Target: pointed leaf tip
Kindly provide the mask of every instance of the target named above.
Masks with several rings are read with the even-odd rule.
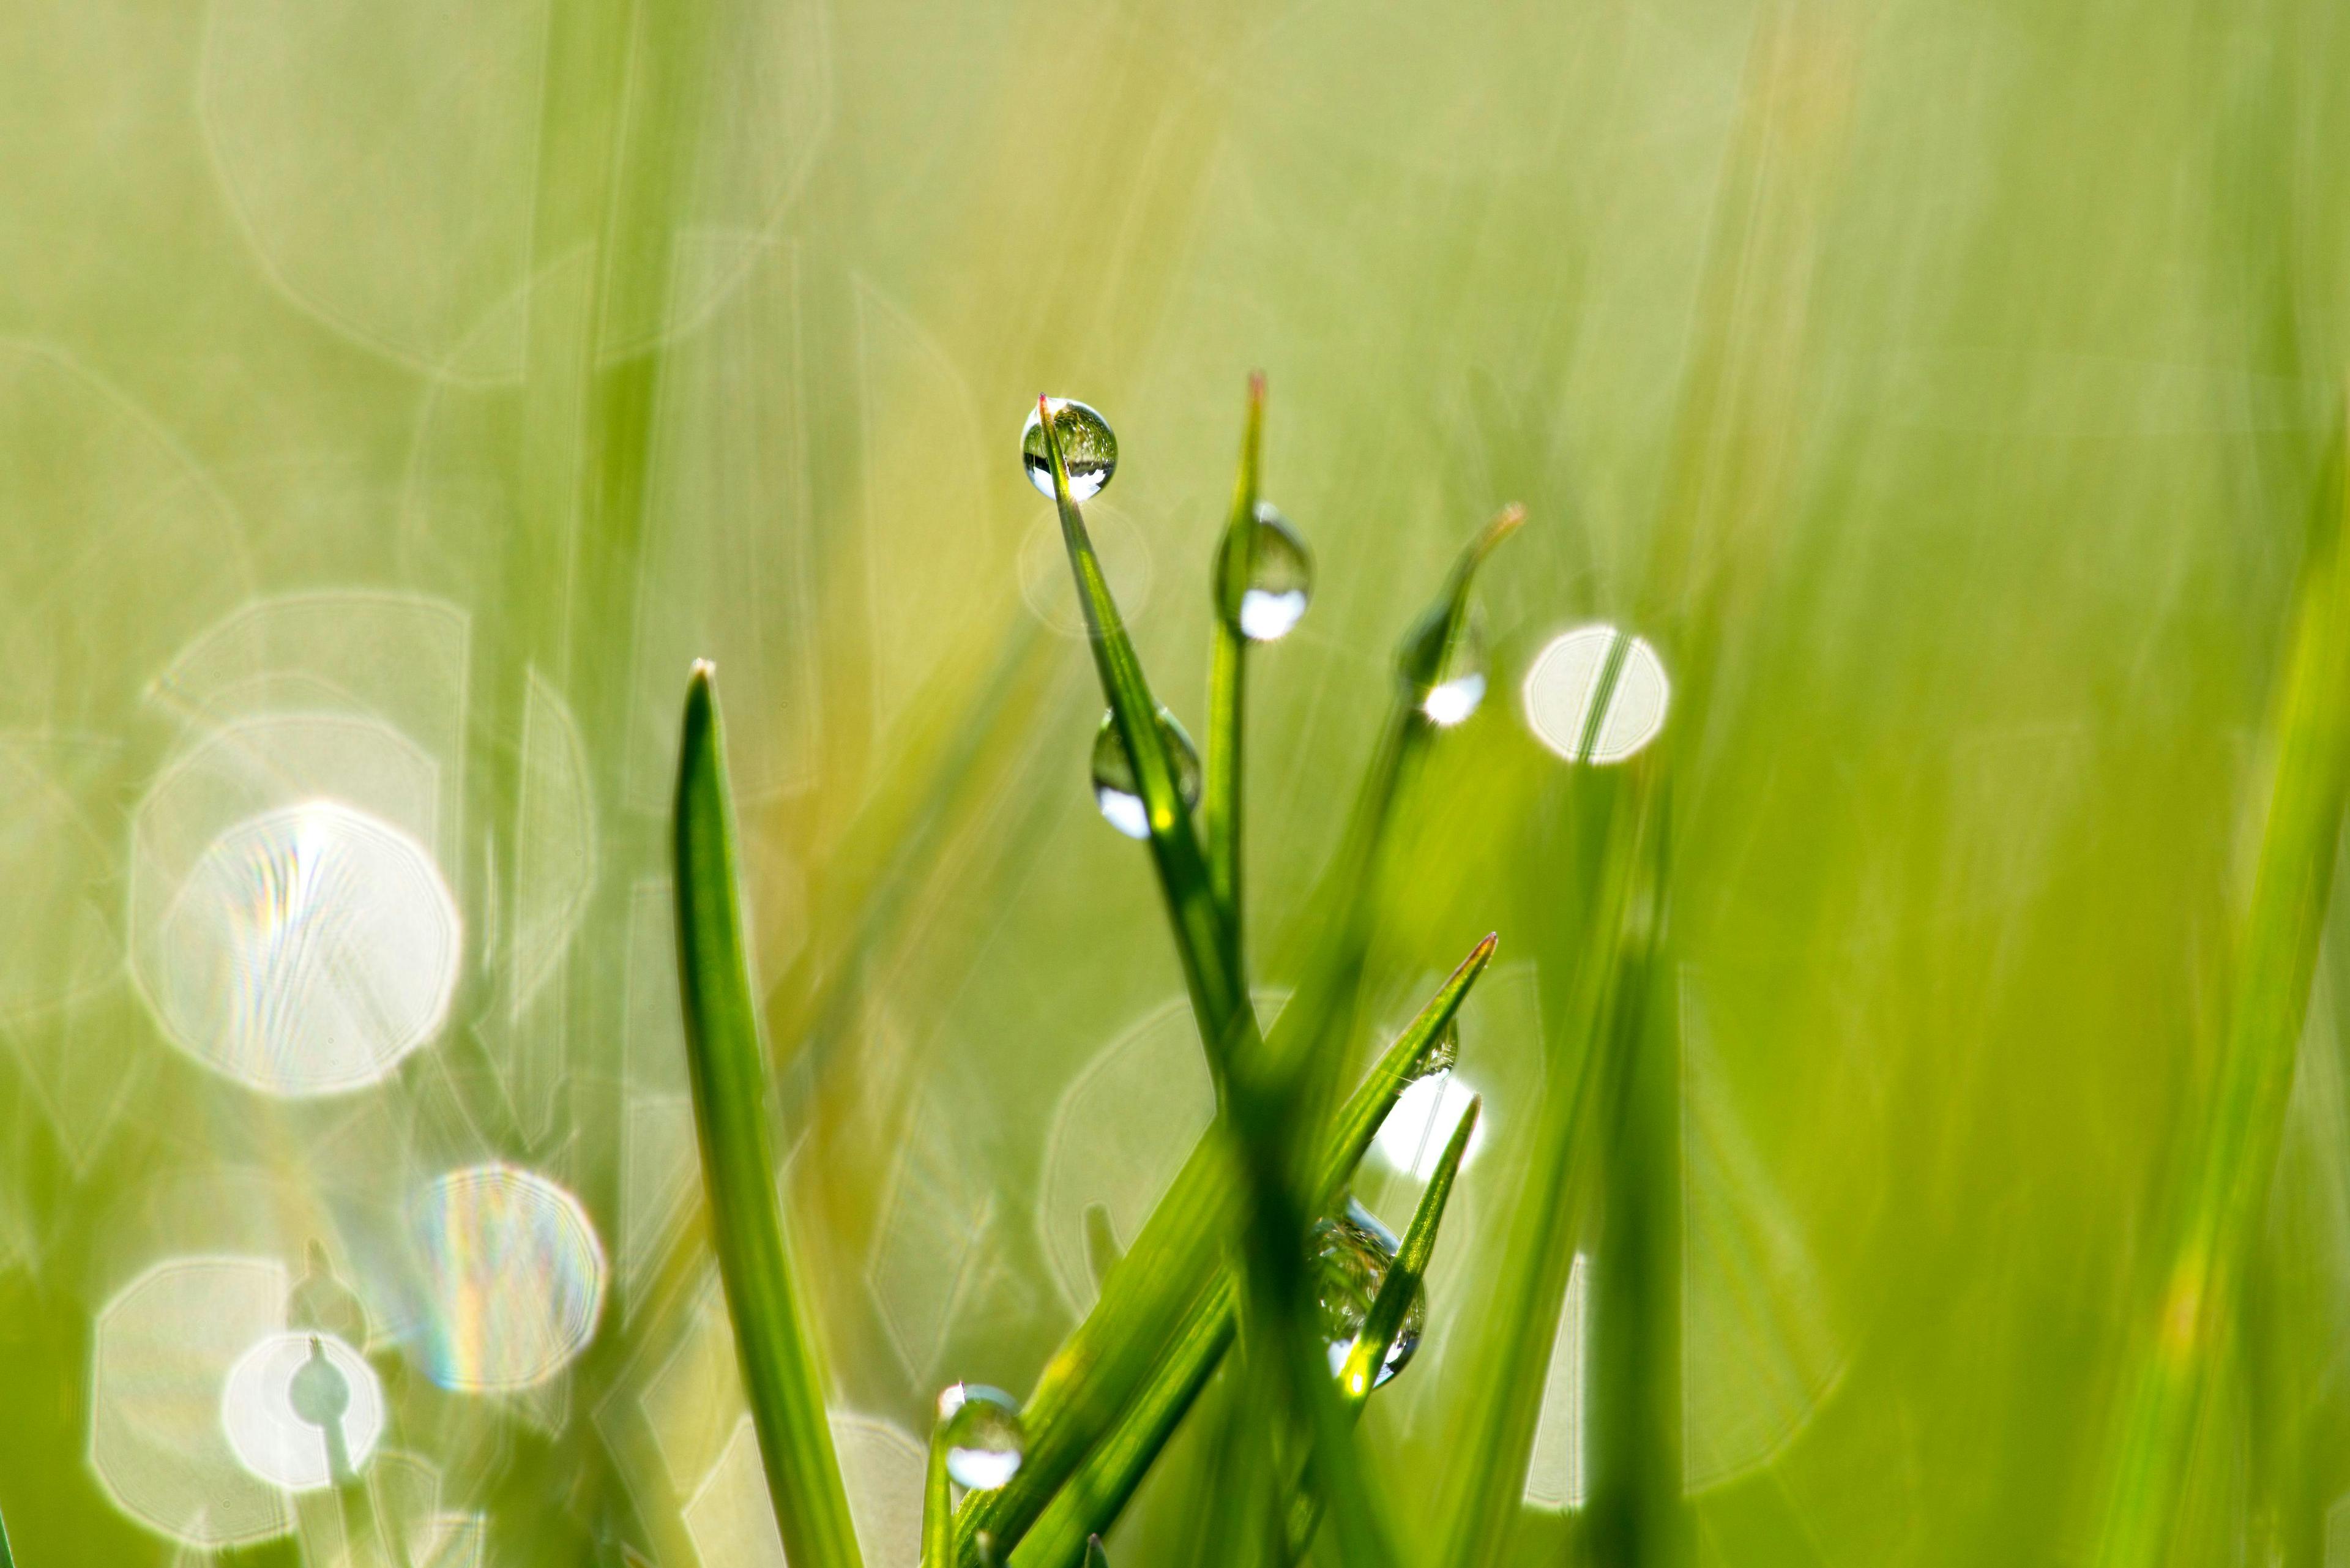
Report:
[[[1100,1535],[1097,1533],[1089,1536],[1087,1540],[1085,1561],[1085,1568],[1108,1568],[1108,1559]]]

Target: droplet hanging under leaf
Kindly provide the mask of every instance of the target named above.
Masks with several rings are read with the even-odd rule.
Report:
[[[1292,524],[1269,503],[1258,502],[1249,523],[1229,531],[1217,556],[1215,596],[1219,610],[1240,635],[1256,643],[1278,640],[1295,628],[1307,609],[1314,582],[1311,552]]]
[[[1114,473],[1118,460],[1118,441],[1107,421],[1091,406],[1070,400],[1047,399],[1073,499],[1084,501],[1100,493]],[[1031,410],[1022,433],[1022,463],[1032,483],[1050,500],[1055,493],[1050,457],[1046,450],[1041,412]]]
[[[1447,1022],[1444,1027],[1429,1044],[1414,1066],[1413,1072],[1416,1078],[1424,1077],[1449,1071],[1457,1064],[1460,1050],[1459,1021],[1457,1017]]]
[[[1398,1250],[1399,1239],[1351,1196],[1342,1213],[1317,1220],[1308,1233],[1309,1263],[1317,1300],[1319,1326],[1334,1376],[1345,1366]],[[1388,1350],[1373,1386],[1382,1385],[1403,1369],[1416,1350],[1426,1323],[1425,1292],[1417,1289],[1401,1327]]]
[[[992,1490],[1004,1485],[1018,1472],[1025,1455],[1025,1435],[1016,1402],[1003,1391],[983,1385],[958,1383],[942,1391],[939,1398],[940,1440],[945,1448],[945,1468],[954,1482],[969,1490]]]
[[[1150,836],[1150,823],[1134,763],[1112,713],[1106,713],[1097,732],[1091,755],[1091,779],[1099,810],[1105,820],[1123,835],[1139,840]],[[1191,740],[1170,712],[1161,708],[1158,715],[1161,741],[1175,769],[1178,790],[1187,807],[1196,806],[1201,793],[1203,776],[1200,756]]]
[[[1421,683],[1418,706],[1429,722],[1442,729],[1461,723],[1476,712],[1485,694],[1487,683],[1484,639],[1479,618],[1473,609],[1462,618],[1433,662],[1433,677]]]

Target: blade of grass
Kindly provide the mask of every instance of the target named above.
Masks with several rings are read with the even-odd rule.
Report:
[[[1482,1112],[1482,1096],[1472,1096],[1417,1205],[1400,1244],[1337,1380],[1340,1400],[1350,1419],[1358,1419],[1375,1386],[1376,1375],[1399,1333],[1431,1261],[1438,1231],[1461,1164]],[[1292,1508],[1287,1556],[1293,1563],[1304,1558],[1321,1522],[1317,1496],[1308,1493],[1298,1498]]]
[[[1533,1164],[1513,1217],[1503,1272],[1492,1294],[1492,1344],[1477,1360],[1477,1386],[1492,1393],[1467,1416],[1448,1487],[1446,1548],[1439,1561],[1451,1568],[1480,1568],[1500,1559],[1520,1510],[1524,1475],[1574,1254],[1575,1222],[1585,1188],[1585,1128],[1617,1054],[1608,1044],[1627,1033],[1633,1001],[1644,994],[1646,969],[1661,894],[1647,844],[1653,808],[1643,763],[1621,794],[1610,790],[1593,831],[1602,849],[1586,908],[1586,938],[1551,1057],[1550,1078],[1535,1118]]]
[[[1098,1534],[1088,1538],[1084,1559],[1084,1568],[1109,1568],[1109,1561],[1102,1542]]]
[[[799,1568],[862,1568],[828,1424],[825,1371],[811,1326],[805,1316],[785,1229],[768,1129],[767,1070],[753,995],[741,906],[734,824],[711,666],[700,662],[690,678],[683,724],[673,826],[680,974],[692,1095],[713,1239],[775,1513],[785,1552]]]
[[[1235,946],[1243,951],[1241,784],[1245,732],[1245,663],[1248,644],[1237,629],[1238,594],[1252,578],[1256,535],[1254,514],[1259,493],[1265,382],[1262,373],[1251,376],[1240,465],[1230,518],[1219,546],[1209,704],[1201,824],[1210,877],[1232,926]]]
[[[2324,493],[2333,514],[2313,529],[2273,722],[2273,775],[2248,909],[2241,929],[2224,1050],[2209,1119],[2197,1134],[2184,1209],[2150,1334],[2133,1381],[2095,1561],[2104,1568],[2147,1568],[2163,1561],[2218,1364],[2228,1355],[2251,1252],[2262,1223],[2323,933],[2350,777],[2350,572],[2342,556],[2350,534],[2350,484],[2344,482],[2347,441],[2334,452]]]
[[[966,1537],[983,1528],[1016,1545],[1082,1462],[1084,1495],[1097,1500],[1086,1528],[1107,1529],[1159,1449],[1126,1437],[1129,1425],[1147,1429],[1162,1417],[1140,1388],[1198,1389],[1228,1346],[1239,1294],[1236,1281],[1221,1284],[1225,1321],[1221,1337],[1192,1337],[1178,1326],[1223,1265],[1223,1250],[1240,1214],[1242,1196],[1228,1135],[1211,1127],[1147,1221],[1131,1249],[1103,1283],[1101,1299],[1047,1365],[1024,1410],[1030,1447],[1021,1469],[1005,1487],[967,1501],[959,1528]],[[1328,1128],[1315,1196],[1325,1205],[1347,1180],[1432,1041],[1451,1023],[1497,948],[1490,934],[1477,944],[1366,1075]],[[1185,1397],[1167,1422],[1169,1433],[1191,1401]]]
[[[920,1568],[955,1568],[952,1498],[947,1464],[946,1422],[942,1419],[935,1421],[928,1447],[923,1497]]]

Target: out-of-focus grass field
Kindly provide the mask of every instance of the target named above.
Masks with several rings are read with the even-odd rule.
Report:
[[[1559,826],[1595,781],[1528,737],[1517,682],[1553,632],[1600,618],[1648,636],[1675,675],[1669,921],[1682,1108],[1656,1174],[1677,1255],[1689,1560],[1728,1564],[2061,1564],[2086,1554],[2130,1360],[2155,1309],[2181,1147],[2211,1081],[2294,571],[2343,399],[2347,15],[2314,0],[1226,5],[76,0],[13,9],[0,83],[0,1506],[25,1568],[366,1562],[330,1504],[261,1486],[221,1438],[218,1376],[321,1242],[386,1395],[375,1501],[421,1565],[773,1563],[700,1220],[663,877],[675,714],[690,658],[720,661],[801,1226],[872,1562],[906,1568],[931,1396],[964,1376],[1021,1391],[1091,1296],[1087,1210],[1127,1241],[1209,1104],[1143,854],[1096,817],[1084,763],[1100,710],[1053,522],[1014,450],[1039,390],[1087,399],[1116,423],[1123,460],[1091,519],[1160,693],[1197,729],[1207,655],[1207,579],[1252,367],[1271,379],[1265,487],[1318,552],[1313,612],[1254,671],[1250,931],[1264,987],[1295,983],[1310,886],[1389,692],[1392,641],[1473,528],[1512,499],[1532,514],[1483,583],[1493,691],[1416,794],[1374,977],[1390,1028],[1487,928],[1503,953],[1470,1011],[1460,1076],[1486,1092],[1492,1145],[1469,1168],[1436,1259],[1429,1341],[1366,1424],[1409,1542],[1440,1491],[1451,1420],[1481,1393],[1456,1375],[1522,1168],[1512,1143],[1558,1056]],[[2176,1561],[2349,1564],[2350,1119],[2339,943],[2322,962],[2241,1339],[2182,1515]],[[206,1024],[317,1043],[211,968],[243,826],[318,797],[360,805],[438,872],[450,901],[361,874],[338,940],[376,998],[433,1012],[408,957],[453,935],[446,1020],[376,1083],[296,1098],[198,1064]],[[596,1242],[556,1254],[606,1282],[562,1368],[531,1382],[529,1318],[437,1319],[417,1194],[494,1160],[574,1194]],[[1558,1360],[1519,1549],[1529,1563],[1573,1550],[1577,1357]],[[1111,1543],[1120,1564],[1178,1562],[1191,1436]],[[1399,1174],[1357,1189],[1399,1226],[1416,1189]]]

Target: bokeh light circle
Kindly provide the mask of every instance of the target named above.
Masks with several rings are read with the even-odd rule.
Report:
[[[419,1196],[412,1217],[427,1283],[426,1369],[441,1387],[471,1392],[516,1391],[543,1383],[570,1363],[592,1339],[602,1306],[608,1270],[604,1251],[586,1210],[572,1195],[542,1176],[499,1163],[452,1171],[430,1184]]]
[[[1422,1182],[1433,1176],[1454,1133],[1477,1092],[1451,1070],[1424,1075],[1405,1086],[1375,1134],[1374,1147],[1383,1163]],[[1486,1133],[1482,1123],[1471,1134],[1462,1161],[1464,1167],[1475,1160]]]
[[[189,873],[161,920],[152,982],[157,1011],[172,1040],[207,1065],[263,1092],[293,1098],[365,1087],[389,1075],[404,1056],[436,1035],[446,1018],[460,968],[461,924],[456,904],[430,852],[399,827],[340,803],[317,801],[271,811],[236,824],[216,837]]]
[[[257,1478],[291,1491],[312,1490],[357,1475],[371,1456],[385,1425],[385,1400],[380,1382],[369,1364],[346,1343],[329,1334],[293,1332],[272,1335],[255,1345],[230,1369],[222,1396],[222,1420],[230,1446],[240,1462]],[[323,1375],[340,1390],[339,1455],[333,1453],[329,1427],[306,1409],[300,1384]]]
[[[1648,642],[1606,625],[1591,625],[1565,632],[1547,643],[1534,659],[1522,686],[1523,708],[1529,728],[1546,747],[1567,760],[1606,764],[1626,760],[1650,743],[1663,730],[1669,700],[1669,684],[1661,660]],[[1625,644],[1616,682],[1595,727],[1591,716],[1607,663],[1620,639]]]

